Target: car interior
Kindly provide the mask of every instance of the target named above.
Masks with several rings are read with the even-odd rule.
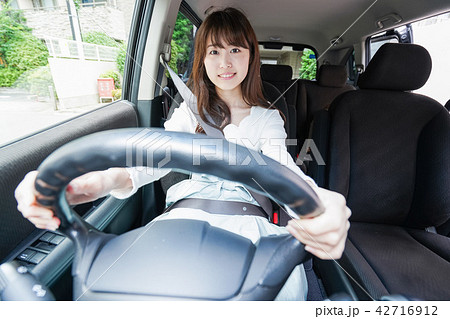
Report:
[[[415,92],[426,84],[434,66],[430,53],[422,46],[415,43],[411,24],[427,18],[450,13],[450,3],[446,0],[403,0],[281,1],[137,0],[134,6],[123,79],[122,99],[35,133],[0,146],[0,219],[0,300],[32,299],[29,295],[20,293],[24,281],[16,281],[9,266],[20,267],[49,289],[56,300],[104,300],[172,299],[237,300],[273,299],[295,265],[304,261],[308,280],[308,300],[379,300],[401,296],[399,300],[450,300],[450,123],[449,104]],[[72,168],[87,165],[86,171],[124,165],[125,154],[121,161],[105,156],[111,151],[106,140],[115,136],[101,135],[103,131],[128,128],[128,137],[145,128],[160,129],[180,102],[178,90],[166,73],[160,56],[170,43],[178,13],[188,18],[196,30],[209,12],[229,6],[237,7],[247,15],[257,35],[261,54],[261,78],[266,99],[284,115],[288,150],[296,163],[322,187],[341,193],[352,211],[351,224],[343,257],[338,260],[308,259],[299,253],[300,248],[284,237],[275,243],[263,241],[256,248],[236,236],[229,236],[203,223],[191,223],[198,234],[209,234],[207,239],[194,236],[176,250],[177,243],[168,241],[157,253],[168,253],[171,249],[178,262],[198,245],[218,240],[223,246],[212,245],[207,249],[228,257],[214,261],[214,268],[223,272],[215,277],[203,267],[204,259],[190,260],[174,280],[180,286],[170,287],[158,276],[141,276],[138,269],[150,264],[155,252],[143,255],[141,246],[133,246],[132,259],[122,259],[110,274],[92,284],[92,276],[106,271],[107,262],[119,257],[118,246],[128,245],[141,235],[147,224],[164,211],[166,189],[186,176],[184,171],[195,170],[184,160],[189,156],[181,146],[178,152],[180,174],[144,186],[132,197],[121,200],[108,196],[91,203],[75,206],[68,220],[91,237],[68,237],[66,233],[37,229],[19,213],[13,191],[28,172],[37,169],[48,156],[71,141],[66,153],[58,151],[45,168],[74,175]],[[265,173],[254,169],[251,174],[260,174],[270,194],[281,203],[289,203],[288,196],[304,193],[280,165],[266,168],[278,173],[278,180],[270,180]],[[313,78],[302,78],[297,61],[307,49],[317,71]],[[169,229],[182,234],[183,224],[165,223],[145,236],[156,239]],[[152,274],[175,268],[168,257],[153,265]],[[228,179],[237,178],[218,163],[216,168],[206,172]],[[189,270],[200,268],[206,276],[194,275],[195,286],[183,281]],[[277,253],[284,256],[289,263],[271,264]],[[90,154],[104,159],[100,166],[95,166]],[[177,143],[189,143],[185,136],[174,134]],[[93,133],[97,134],[92,140],[75,140]],[[290,216],[280,215],[280,225],[285,225]],[[113,281],[118,273],[126,275],[126,280]],[[242,177],[242,182],[252,188],[251,182]],[[183,80],[189,78],[189,62]],[[77,153],[87,155],[79,163]],[[270,271],[282,273],[276,280]]]

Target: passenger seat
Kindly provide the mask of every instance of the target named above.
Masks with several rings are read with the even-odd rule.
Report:
[[[447,233],[437,233],[450,219],[450,147],[450,115],[437,101],[422,95],[411,93],[424,85],[431,71],[431,59],[429,53],[419,45],[387,43],[383,45],[377,52],[358,81],[359,90],[344,93],[334,100],[329,111],[329,136],[325,186],[345,196],[352,211],[351,224],[344,253],[339,263],[361,286],[354,285],[360,299],[380,298],[388,294],[399,294],[425,300],[450,300],[450,240]]]

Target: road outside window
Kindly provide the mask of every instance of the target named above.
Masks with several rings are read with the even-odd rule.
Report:
[[[121,98],[121,85],[125,59],[127,42],[135,0],[104,0],[76,1],[56,0],[43,6],[36,6],[36,2],[31,0],[13,0],[6,3],[0,2],[0,69],[0,146],[34,133],[107,104]]]

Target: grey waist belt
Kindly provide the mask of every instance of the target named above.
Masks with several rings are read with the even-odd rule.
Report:
[[[191,198],[185,198],[187,199],[182,199],[176,202],[165,210],[165,213],[175,208],[189,208],[200,209],[212,214],[233,215],[247,215],[258,216],[263,217],[271,221],[271,218],[265,213],[263,209],[259,206],[244,202],[203,199]]]

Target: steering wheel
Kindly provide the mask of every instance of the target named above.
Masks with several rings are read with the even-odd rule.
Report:
[[[71,180],[86,173],[116,167],[128,167],[139,166],[171,168],[175,170],[209,174],[228,180],[235,181],[280,203],[286,205],[298,215],[321,214],[323,208],[316,194],[304,180],[285,166],[257,152],[221,139],[213,140],[204,135],[165,131],[161,129],[149,129],[135,128],[101,132],[80,138],[63,146],[50,155],[40,166],[35,185],[38,192],[37,200],[41,204],[52,209],[61,221],[60,230],[75,242],[76,252],[73,269],[75,298],[96,300],[113,299],[206,299],[223,300],[274,299],[294,267],[305,260],[308,256],[300,242],[290,235],[263,237],[255,246],[246,238],[211,226],[206,222],[190,220],[165,220],[156,222],[119,236],[101,233],[88,224],[73,211],[65,199],[65,190]]]

